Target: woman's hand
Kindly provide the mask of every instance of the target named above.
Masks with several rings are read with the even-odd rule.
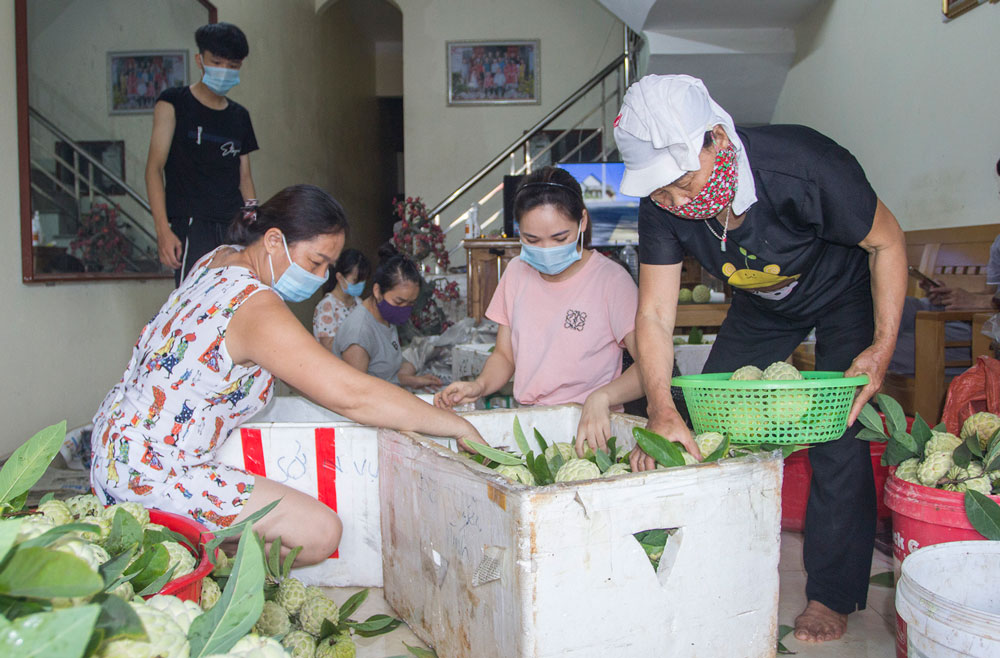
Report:
[[[893,353],[891,346],[872,345],[857,356],[845,373],[844,377],[852,377],[862,375],[868,375],[869,383],[861,389],[854,401],[848,421],[848,426],[852,425],[858,417],[862,408],[880,389]]]
[[[660,419],[651,419],[647,425],[647,429],[666,438],[671,441],[681,443],[686,451],[700,461],[703,457],[694,441],[690,431],[678,413],[675,410],[665,415]],[[630,453],[630,462],[633,473],[656,469],[656,461],[644,452],[637,444]]]
[[[431,390],[439,388],[443,382],[437,376],[431,375],[415,375],[411,377],[406,385],[412,388],[419,389]]]
[[[482,444],[489,445],[482,437],[476,428],[472,424],[467,421],[464,421],[465,425],[464,431],[457,437],[459,446],[464,450],[472,454],[479,454],[470,448],[466,442],[467,439]]]
[[[482,396],[484,388],[483,384],[477,380],[471,382],[459,381],[451,384],[434,395],[434,405],[443,409],[450,409],[456,406],[468,403],[474,402]]]
[[[611,435],[610,418],[610,408],[606,395],[595,391],[585,399],[576,437],[576,452],[582,458],[585,453],[585,443],[595,452],[599,449],[608,452],[607,442]]]

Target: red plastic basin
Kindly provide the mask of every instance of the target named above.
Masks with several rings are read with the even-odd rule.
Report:
[[[920,548],[946,542],[976,540],[986,540],[983,536],[973,528],[966,515],[964,503],[964,493],[952,492],[907,482],[891,476],[886,483],[886,503],[892,511],[894,569],[898,580],[901,565],[906,556]],[[896,658],[907,658],[906,624],[897,614]],[[1000,503],[1000,496],[993,495],[992,499]],[[895,473],[895,466],[889,472]]]
[[[182,535],[197,547],[198,552],[196,556],[197,563],[193,572],[169,582],[157,593],[167,595],[172,595],[184,600],[189,600],[199,604],[203,579],[212,572],[213,565],[205,549],[205,544],[215,536],[204,526],[189,517],[153,509],[149,509],[150,522],[158,524]]]

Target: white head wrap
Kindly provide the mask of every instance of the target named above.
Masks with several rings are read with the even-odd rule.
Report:
[[[730,141],[737,150],[738,188],[732,204],[734,213],[738,215],[746,211],[757,199],[749,161],[730,115],[713,100],[701,80],[687,75],[647,75],[627,89],[619,116],[615,120],[614,137],[626,167],[620,190],[623,194],[640,197],[647,196],[657,189],[673,182],[686,173],[700,169],[699,153],[703,149],[704,133],[721,124]]]

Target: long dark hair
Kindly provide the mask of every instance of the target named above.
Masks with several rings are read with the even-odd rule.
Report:
[[[287,187],[276,194],[261,206],[245,206],[230,223],[228,239],[231,244],[246,246],[261,238],[269,229],[274,228],[281,230],[288,244],[312,239],[320,235],[331,235],[346,234],[349,228],[343,208],[333,197],[319,187],[303,184]]]
[[[392,244],[388,242],[379,247],[378,254],[380,261],[373,278],[373,284],[378,284],[383,297],[387,292],[403,282],[411,282],[419,286],[421,281],[420,271],[415,262],[407,256],[399,252]]]
[[[367,279],[370,273],[371,268],[370,263],[363,253],[356,249],[350,248],[342,251],[335,265],[331,267],[331,275],[323,287],[324,294],[333,290],[337,284],[336,274],[341,274],[346,278],[352,271],[357,270],[357,276],[359,281]]]

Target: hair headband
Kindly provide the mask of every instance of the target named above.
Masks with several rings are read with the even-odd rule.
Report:
[[[580,195],[578,191],[567,185],[556,182],[548,181],[538,181],[534,182],[522,183],[519,187],[515,195],[515,197],[520,195],[523,190],[529,187],[537,187],[542,186],[557,187],[563,189],[572,193],[575,197]]]

